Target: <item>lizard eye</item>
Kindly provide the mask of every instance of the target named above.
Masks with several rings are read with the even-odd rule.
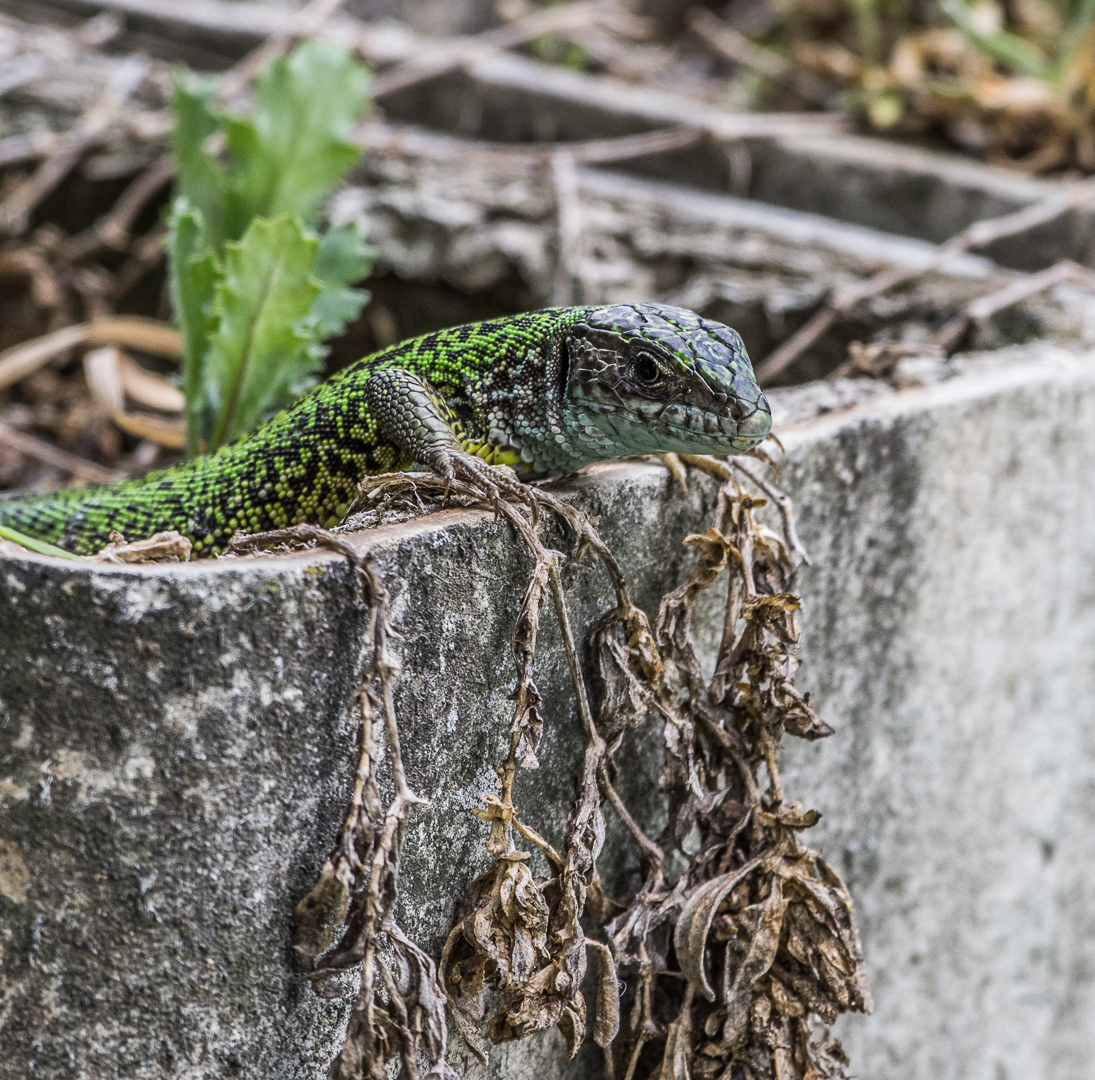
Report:
[[[633,361],[633,370],[635,375],[640,382],[648,385],[657,382],[661,376],[660,368],[650,354],[642,353]]]

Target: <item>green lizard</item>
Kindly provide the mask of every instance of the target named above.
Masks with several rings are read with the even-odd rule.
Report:
[[[525,480],[566,473],[598,460],[663,452],[737,454],[756,446],[769,432],[772,418],[739,335],[730,328],[674,306],[640,304],[550,309],[443,330],[392,346],[349,366],[247,436],[213,454],[138,478],[96,487],[0,497],[0,524],[83,555],[100,550],[114,530],[133,540],[174,529],[191,539],[195,555],[208,556],[226,548],[235,531],[258,532],[304,522],[332,526],[343,518],[363,475],[424,466],[447,478],[459,477],[487,493],[514,494]]]

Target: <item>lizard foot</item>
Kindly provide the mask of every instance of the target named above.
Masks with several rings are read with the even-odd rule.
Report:
[[[430,455],[424,462],[446,481],[446,497],[450,483],[457,481],[470,488],[497,508],[498,503],[504,496],[528,504],[535,514],[537,509],[536,496],[532,489],[520,480],[516,474],[508,465],[489,465],[481,459],[464,451],[444,449]]]

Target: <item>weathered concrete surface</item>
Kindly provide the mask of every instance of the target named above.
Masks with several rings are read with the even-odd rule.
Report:
[[[789,436],[795,464],[789,476],[815,565],[804,577],[806,679],[838,733],[825,743],[791,748],[785,784],[827,814],[815,835],[847,878],[857,904],[876,1007],[873,1017],[849,1019],[839,1026],[859,1076],[880,1080],[1078,1080],[1092,1075],[1095,1047],[1095,470],[1095,384],[1090,360],[1077,364],[1061,360],[984,373],[865,406],[860,419],[834,417]]]
[[[1009,365],[968,363],[964,375],[920,390],[877,393],[853,410],[785,428],[790,460],[784,474],[816,565],[804,573],[806,679],[838,734],[826,743],[788,751],[786,788],[827,815],[814,836],[846,871],[859,908],[877,1012],[842,1026],[859,1076],[880,1080],[1082,1080],[1095,1056],[1095,733],[1095,498],[1095,361],[1043,347]],[[346,1007],[316,1000],[288,962],[290,915],[331,843],[348,789],[355,725],[342,706],[354,683],[362,616],[340,560],[323,555],[146,569],[76,567],[28,555],[0,561],[0,1077],[323,1077]],[[527,558],[489,515],[453,511],[357,537],[377,547],[404,640],[398,702],[411,784],[432,802],[411,826],[402,873],[404,928],[436,952],[462,887],[485,866],[483,827],[468,813],[492,784],[506,738],[512,671],[507,638]],[[689,563],[679,539],[705,523],[712,492],[698,484],[686,499],[654,466],[609,465],[566,487],[596,513],[648,608]],[[578,733],[553,620],[545,617],[538,682],[548,701],[541,771],[521,777],[518,799],[532,823],[556,839],[569,800]],[[567,582],[579,627],[608,601],[599,569],[568,565]],[[493,1077],[559,1076],[542,1048],[510,1047],[491,1064]],[[629,774],[633,797],[654,787],[657,734]],[[776,406],[791,416],[795,391]]]
[[[0,1048],[0,1077],[320,1077],[336,1047],[344,1011],[316,999],[289,963],[291,909],[309,887],[333,840],[350,788],[356,724],[343,707],[353,686],[362,618],[342,560],[325,556],[138,569],[79,567],[22,555],[0,560]],[[405,669],[397,699],[410,783],[432,802],[414,821],[402,866],[405,929],[437,953],[466,883],[485,868],[483,828],[469,812],[494,785],[494,767],[505,757],[513,673],[508,636],[531,561],[490,514],[453,512],[360,537],[380,547]],[[679,540],[710,511],[710,490],[682,502],[658,469],[618,467],[580,493],[612,524],[606,529],[648,607],[688,562]],[[572,769],[582,741],[554,622],[546,617],[538,683],[548,702],[540,772],[522,775],[518,797],[531,822],[557,843],[572,795]],[[567,571],[578,625],[587,625],[609,602],[604,573],[591,565]]]

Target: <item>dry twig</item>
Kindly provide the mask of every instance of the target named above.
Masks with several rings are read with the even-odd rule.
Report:
[[[60,138],[36,172],[13,191],[0,205],[0,234],[17,235],[25,231],[34,209],[72,169],[86,150],[100,138],[113,122],[130,96],[144,79],[148,71],[148,63],[143,57],[133,56],[120,62],[105,89],[74,129]]]
[[[822,106],[830,105],[834,96],[833,89],[811,72],[796,65],[775,51],[757,45],[706,8],[693,7],[688,16],[688,27],[717,53],[766,77],[788,86],[806,100]]]
[[[932,338],[932,344],[944,350],[949,350],[957,345],[971,325],[985,322],[999,312],[1039,293],[1064,283],[1072,283],[1095,292],[1095,274],[1089,269],[1066,259],[1036,273],[1020,276],[1005,287],[971,302],[965,310],[947,322]]]
[[[767,385],[809,348],[842,317],[847,315],[860,302],[917,279],[943,266],[956,255],[986,246],[1001,239],[1018,235],[1054,220],[1071,211],[1088,204],[1095,198],[1095,182],[1085,181],[1072,185],[1071,190],[1055,193],[1019,210],[994,218],[974,222],[938,248],[927,265],[916,270],[891,268],[885,269],[866,281],[841,289],[797,332],[757,365],[756,374],[761,385]]]
[[[102,249],[123,250],[129,242],[131,229],[138,215],[163,186],[172,180],[176,171],[173,155],[165,154],[157,159],[128,185],[109,212],[90,228],[66,241],[62,246],[60,254],[65,261],[76,262],[89,256]]]
[[[89,483],[105,483],[124,478],[124,473],[98,465],[79,456],[67,452],[50,443],[18,430],[0,420],[0,442],[21,454],[61,470]]]
[[[532,162],[550,161],[556,153],[564,151],[570,154],[576,164],[592,164],[637,159],[694,145],[706,136],[700,128],[673,128],[634,135],[560,143],[517,144],[488,142],[433,132],[411,126],[371,120],[356,126],[353,140],[376,153],[401,154],[435,160],[466,160],[470,157],[488,157],[505,161]]]
[[[51,153],[63,137],[49,130],[40,130],[30,133],[10,136],[0,139],[0,168],[40,158]]]
[[[612,12],[615,7],[614,0],[592,0],[588,2],[567,3],[531,13],[506,25],[487,30],[473,37],[446,41],[435,48],[380,73],[372,82],[373,98],[381,98],[391,93],[464,66],[492,53],[515,47],[544,34],[576,29]]]

